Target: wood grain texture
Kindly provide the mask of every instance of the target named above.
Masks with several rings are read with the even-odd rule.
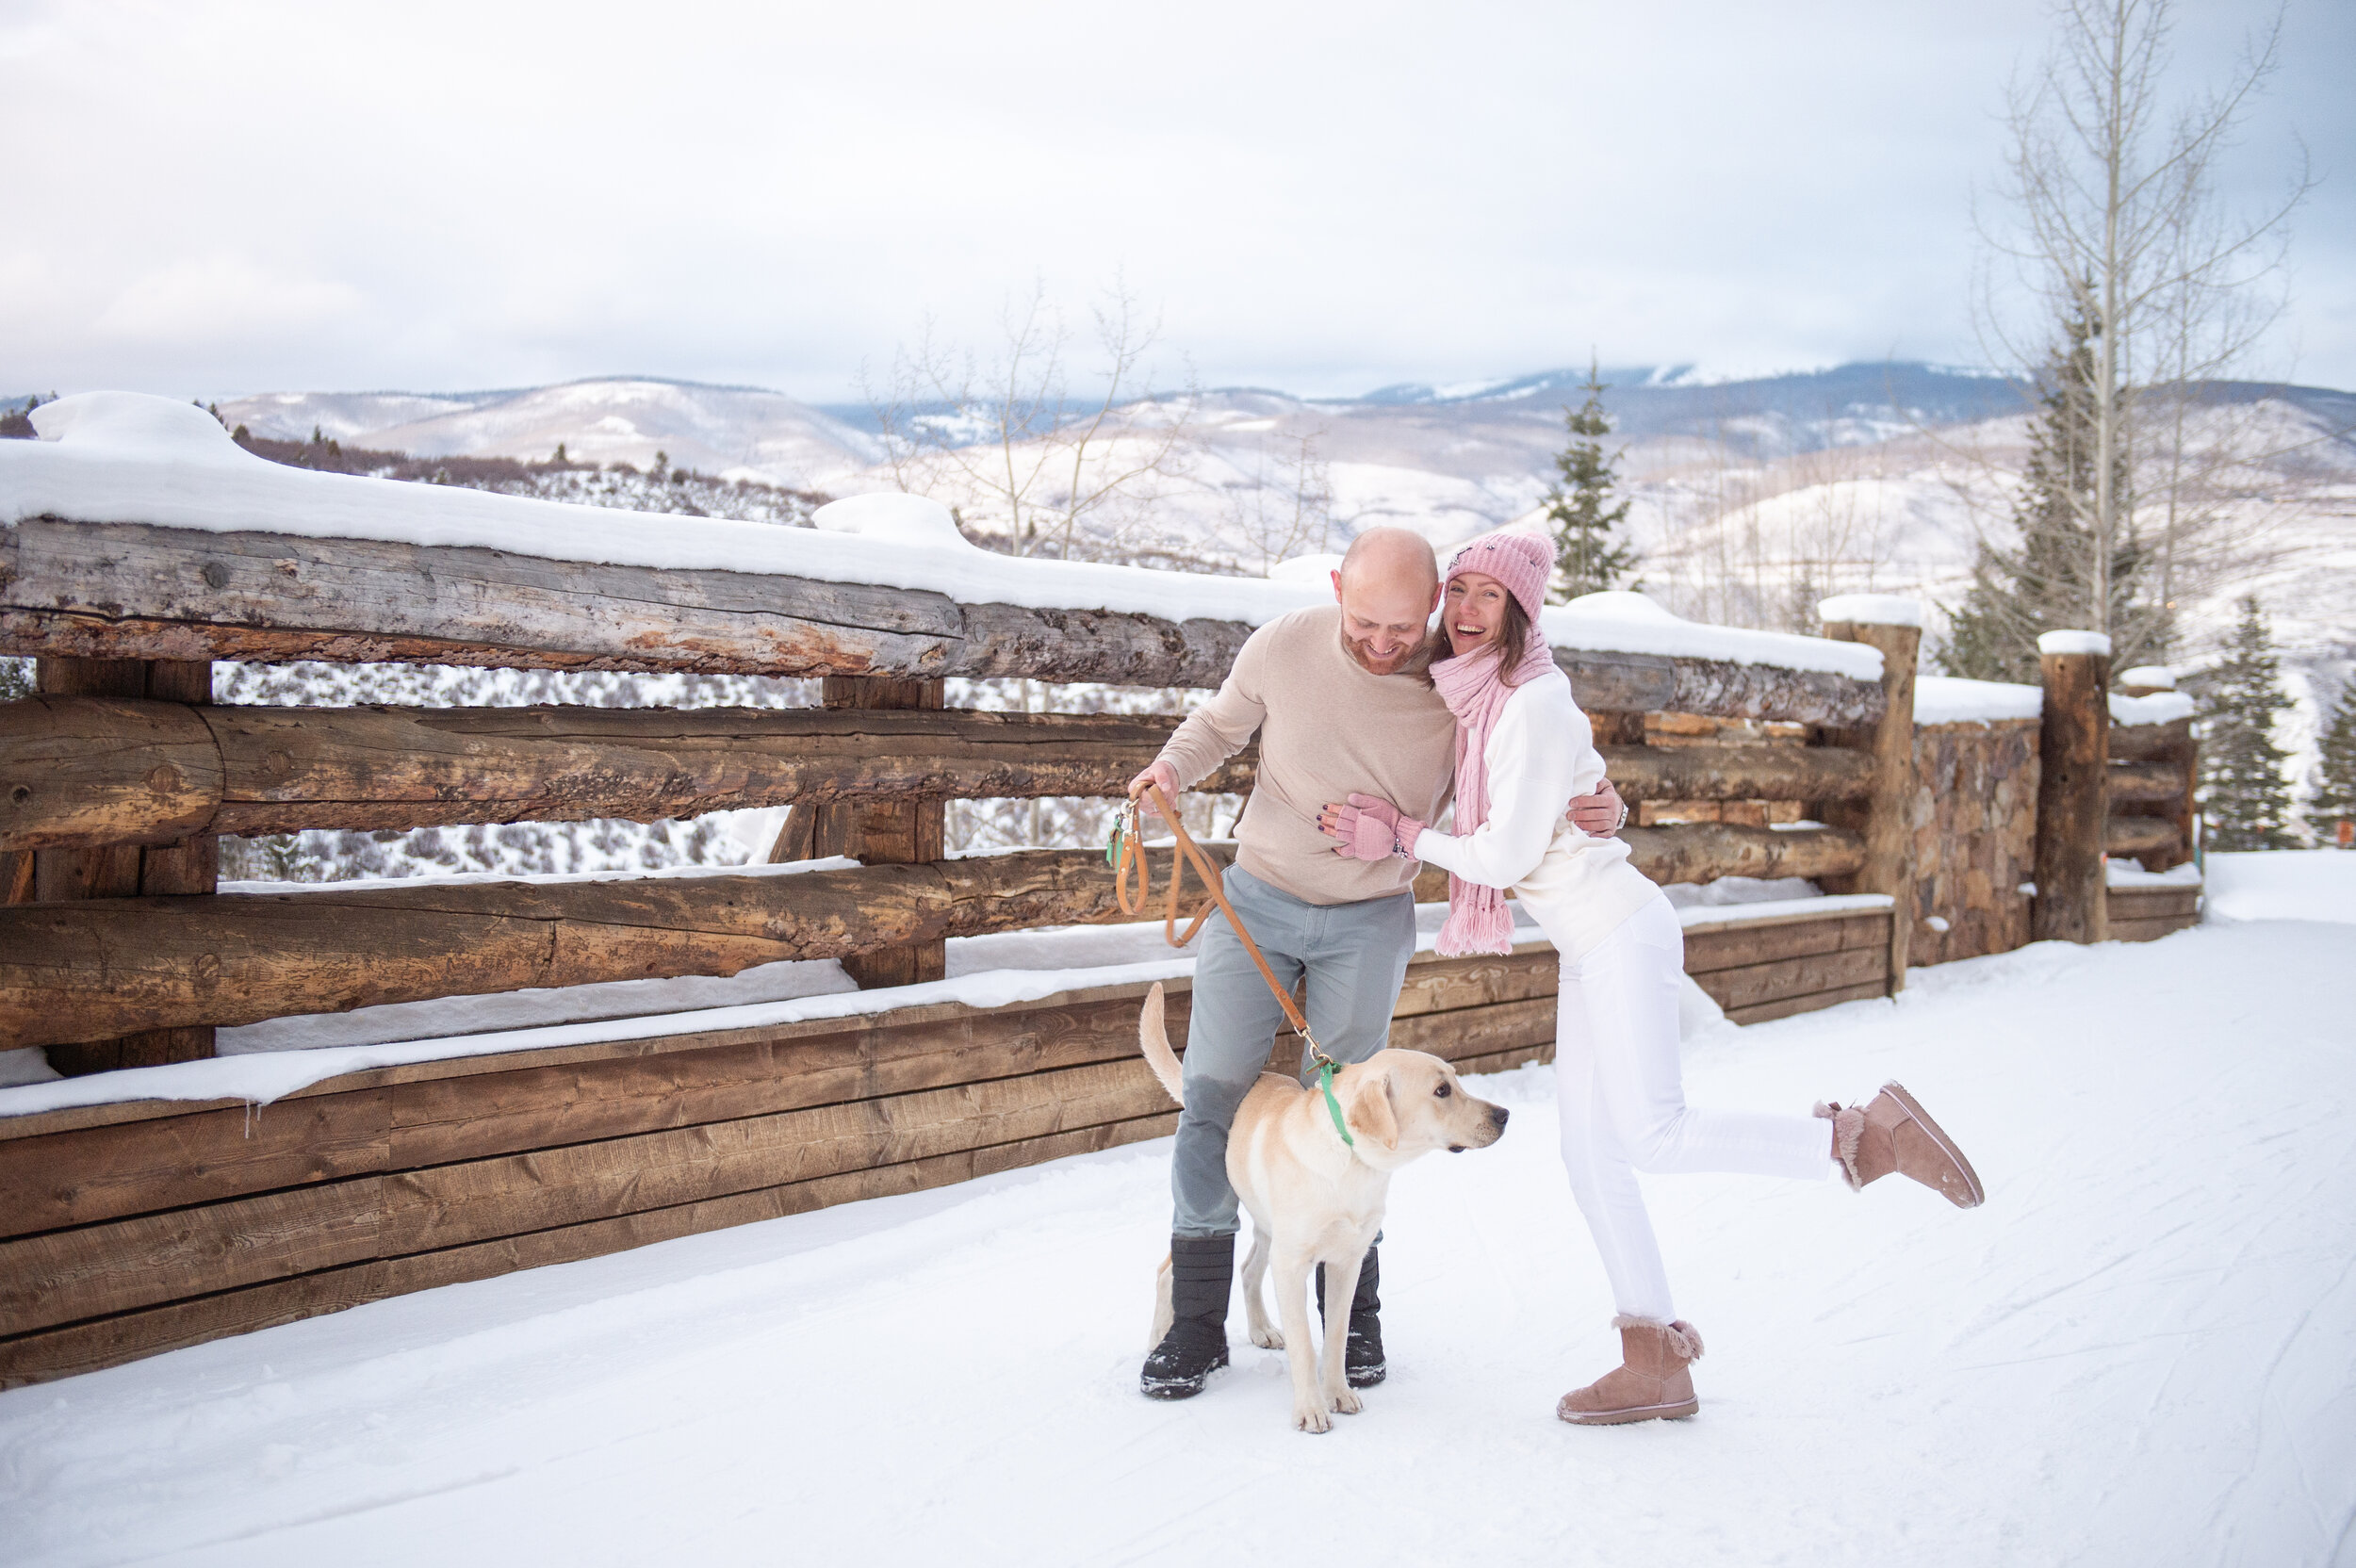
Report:
[[[1176,1119],[1173,1111],[1007,1145],[968,1151],[814,1181],[396,1259],[375,1260],[0,1340],[0,1388],[47,1380],[441,1284],[491,1278],[518,1269],[598,1256],[643,1245],[863,1199],[924,1190],[1032,1164],[1169,1135]]]
[[[2146,856],[2166,856],[2182,845],[2182,836],[2174,821],[2165,817],[2112,815],[2106,819],[2103,841],[2105,854],[2118,858],[2139,858]]]
[[[1251,629],[1235,622],[1171,621],[1142,615],[960,604],[938,594],[768,575],[560,561],[480,548],[210,531],[41,518],[0,531],[0,652],[123,658],[430,662],[461,665],[782,675],[996,676],[1151,685],[1216,686]]]
[[[1844,950],[1887,947],[1890,916],[1888,912],[1869,912],[1848,918],[1830,918],[1759,927],[1735,927],[1719,931],[1687,935],[1685,945],[1685,970],[1698,978],[1710,972]]]
[[[0,1244],[0,1383],[36,1380],[399,1293],[572,1259],[836,1202],[924,1187],[1168,1132],[1175,1116],[1135,1052],[1136,986],[1000,1009],[907,1008],[868,1021],[782,1025],[777,1037],[568,1060],[430,1063],[364,1074],[265,1109],[250,1141],[222,1108],[0,1140],[0,1202],[40,1205],[43,1231]],[[1466,1072],[1502,1070],[1552,1052],[1554,954],[1536,946],[1501,958],[1423,959],[1412,968],[1392,1043],[1446,1055]],[[1881,981],[1841,982],[1883,955],[1871,914],[1819,921],[1839,945],[1710,972],[1737,1021],[1758,1021],[1879,991]],[[1799,921],[1701,934],[1780,950],[1808,929]],[[1183,1043],[1187,991],[1171,987],[1172,1031]],[[170,1208],[103,1218],[140,1200]],[[247,1182],[273,1190],[223,1196]]]
[[[1888,980],[1888,951],[1881,947],[1857,947],[1794,956],[1709,972],[1693,976],[1697,984],[1729,1012],[1790,997]]]
[[[1726,1009],[1726,1016],[1730,1021],[1742,1025],[1770,1021],[1856,1001],[1884,999],[1888,993],[1887,980],[1878,978],[1829,990],[1787,996],[1739,1008]]]
[[[1252,628],[1232,622],[957,602],[942,595],[765,575],[557,561],[477,548],[169,529],[133,523],[32,518],[0,531],[0,652],[111,659],[419,662],[484,666],[817,676],[997,677],[1159,686],[1217,686]],[[1878,713],[1878,686],[1841,676],[1727,662],[1579,650],[1557,651],[1583,704],[1602,710],[1657,709],[1850,726]]]
[[[1913,819],[1918,808],[1914,694],[1922,630],[1917,627],[1857,623],[1827,623],[1826,637],[1875,646],[1883,655],[1884,711],[1869,726],[1848,735],[1873,759],[1873,776],[1862,810],[1864,858],[1855,874],[1827,890],[1882,893],[1895,897],[1898,917],[1891,922],[1887,976],[1893,994],[1904,987],[1913,932],[1923,912],[1917,908]]]
[[[398,1001],[682,974],[725,974],[779,959],[833,957],[943,938],[1048,925],[1121,921],[1110,870],[1097,850],[1022,852],[930,863],[777,874],[536,884],[513,882],[205,897],[91,900],[0,907],[0,1041],[9,1046],[111,1037],[128,1031],[191,1023],[235,1023]],[[1169,851],[1153,854],[1156,885],[1169,874]],[[1222,860],[1233,846],[1204,846]]]
[[[1814,878],[1853,874],[1864,863],[1865,844],[1860,834],[1837,828],[1785,831],[1719,823],[1696,823],[1623,829],[1619,836],[1631,846],[1630,858],[1636,869],[1657,883],[1699,883],[1731,875],[1766,878],[1793,876]]]
[[[56,847],[25,846],[32,865],[33,901],[210,893],[218,887],[218,841],[208,833],[174,830],[161,841],[135,821],[119,838],[103,834]],[[37,705],[85,698],[105,702],[181,705],[209,703],[213,666],[206,661],[116,661],[45,657],[36,662]],[[215,1053],[210,1023],[184,1023],[134,1031],[120,1037],[62,1042],[48,1054],[50,1067],[66,1076],[207,1058]],[[121,795],[106,789],[103,765],[84,772],[57,754],[53,727],[49,761],[73,776],[60,784],[45,769],[21,773],[0,792],[10,804],[33,808],[66,796]],[[163,797],[159,808],[174,813],[190,788],[204,789],[203,759],[189,756],[184,720],[171,754],[154,761],[139,782]],[[181,773],[183,763],[200,770],[193,781]]]
[[[1756,800],[1819,801],[1865,799],[1873,788],[1875,763],[1870,753],[1832,746],[1762,745],[1661,747],[1644,745],[1607,745],[1600,748],[1611,779],[1621,795],[1633,804],[1671,800]]]
[[[198,708],[149,701],[43,696],[0,707],[0,849],[171,841],[202,832],[255,836],[316,828],[394,830],[419,826],[605,818],[653,821],[780,804],[1119,794],[1166,743],[1177,718],[858,709],[771,710]],[[1247,751],[1199,787],[1220,793],[1250,790],[1256,754]]]
[[[2173,761],[2124,761],[2113,760],[2105,776],[2108,798],[2114,808],[2123,805],[2174,805],[2184,792],[2184,778]]]
[[[2045,654],[2039,659],[2044,692],[2040,734],[2040,768],[2032,932],[2035,939],[2090,943],[2104,939],[2105,914],[2103,858],[2106,851],[2108,749],[2108,657],[2096,654]]]

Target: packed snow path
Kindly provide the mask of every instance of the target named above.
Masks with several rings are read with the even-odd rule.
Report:
[[[0,1559],[10,1562],[413,1563],[1344,1561],[1532,1563],[2350,1563],[2356,1551],[2356,924],[2275,921],[2207,926],[2141,947],[2041,947],[1916,973],[1907,996],[1711,1036],[1689,1048],[1690,1092],[1715,1104],[1793,1107],[1903,1077],[1975,1156],[1990,1200],[1970,1214],[1895,1181],[1869,1191],[1708,1176],[1649,1182],[1683,1313],[1708,1336],[1697,1420],[1579,1430],[1553,1419],[1554,1398],[1611,1364],[1610,1303],[1557,1163],[1548,1069],[1474,1081],[1516,1112],[1496,1150],[1422,1162],[1396,1182],[1383,1266],[1393,1377],[1323,1438],[1292,1431],[1280,1356],[1235,1341],[1239,1364],[1189,1403],[1149,1403],[1135,1388],[1166,1210],[1166,1142],[403,1298],[0,1397]]]

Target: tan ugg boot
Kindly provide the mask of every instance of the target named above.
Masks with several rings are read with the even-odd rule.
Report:
[[[1893,1171],[1932,1188],[1961,1208],[1976,1207],[1985,1200],[1984,1189],[1972,1168],[1957,1147],[1903,1086],[1892,1081],[1864,1108],[1844,1108],[1836,1103],[1817,1107],[1817,1114],[1834,1122],[1834,1153],[1852,1187],[1858,1190]]]
[[[1578,1425],[1607,1425],[1691,1416],[1699,1410],[1688,1366],[1704,1353],[1701,1338],[1691,1325],[1681,1320],[1664,1324],[1657,1320],[1623,1315],[1612,1320],[1622,1336],[1624,1364],[1594,1383],[1566,1395],[1558,1402],[1558,1418]]]

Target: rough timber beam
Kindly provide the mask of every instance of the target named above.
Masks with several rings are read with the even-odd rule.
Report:
[[[1145,614],[959,603],[941,594],[716,570],[656,569],[544,559],[486,549],[263,533],[228,533],[43,517],[0,529],[0,653],[123,659],[438,662],[472,666],[915,678],[1006,677],[1152,686],[1217,686],[1251,629],[1239,622],[1161,619]],[[1673,710],[1854,727],[1879,712],[1879,687],[1841,676],[1721,661],[1564,650],[1558,655],[1585,705],[1595,710]]]

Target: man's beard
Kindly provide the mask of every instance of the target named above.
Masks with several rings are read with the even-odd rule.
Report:
[[[1428,631],[1408,652],[1383,668],[1378,669],[1370,662],[1363,645],[1350,638],[1345,631],[1338,632],[1346,654],[1355,663],[1369,673],[1383,676],[1419,673],[1428,667],[1433,656],[1434,634]]]

